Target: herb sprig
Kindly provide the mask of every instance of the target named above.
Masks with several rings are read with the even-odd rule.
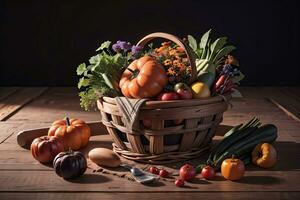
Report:
[[[131,46],[131,44],[127,42],[119,41],[111,46],[111,41],[107,41],[102,43],[98,49],[96,50],[97,54],[91,57],[88,64],[82,63],[77,68],[77,75],[81,77],[78,83],[78,88],[83,90],[79,93],[80,99],[80,104],[85,110],[89,110],[95,106],[96,102],[100,97],[105,96],[115,97],[121,95],[121,93],[118,85],[121,75],[124,70],[133,59],[140,54],[139,50],[141,50],[136,46]],[[113,54],[112,49],[114,52]]]

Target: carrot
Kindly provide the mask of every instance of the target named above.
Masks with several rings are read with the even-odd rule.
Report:
[[[217,89],[221,87],[225,81],[227,77],[226,75],[221,75],[215,85],[216,90]]]

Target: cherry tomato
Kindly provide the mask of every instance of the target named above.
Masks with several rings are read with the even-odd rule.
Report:
[[[159,176],[160,176],[164,178],[168,177],[169,174],[168,171],[167,171],[163,169],[162,168],[159,172]]]
[[[180,187],[184,186],[184,181],[182,179],[178,179],[175,181],[175,185],[178,187]]]
[[[158,168],[154,167],[150,167],[149,170],[150,173],[155,174],[159,174],[159,172]]]
[[[212,179],[215,175],[215,173],[214,169],[210,166],[206,166],[202,169],[201,174],[203,178],[208,180]]]

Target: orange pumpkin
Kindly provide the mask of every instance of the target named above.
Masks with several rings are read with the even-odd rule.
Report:
[[[168,79],[164,69],[160,63],[159,63],[153,58],[149,56],[144,56],[139,59],[132,62],[124,72],[120,80],[119,85],[121,89],[123,95],[130,98],[150,98],[155,96],[159,94],[168,83]]]
[[[272,145],[267,143],[262,143],[264,144],[259,144],[256,146],[252,152],[252,163],[263,168],[268,168],[272,167],[276,164],[277,160],[277,153],[275,149]]]
[[[245,170],[245,167],[243,161],[239,160],[240,159],[235,159],[233,156],[232,158],[224,160],[222,163],[221,168],[221,173],[223,177],[229,180],[238,180],[242,178],[244,174]]]
[[[63,139],[64,145],[65,150],[70,148],[73,150],[77,150],[87,145],[90,137],[90,129],[87,124],[83,121],[79,119],[72,119],[66,118],[66,120],[58,120],[54,122],[53,123],[50,128],[48,132],[49,137],[50,136],[55,136],[59,137]]]

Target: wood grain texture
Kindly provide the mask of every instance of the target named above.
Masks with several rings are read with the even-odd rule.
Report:
[[[68,116],[71,118],[78,118],[82,119],[86,121],[97,121],[101,119],[99,111],[92,111],[88,112],[83,110],[84,109],[80,107],[80,103],[78,95],[78,89],[74,88],[49,88],[49,90],[41,96],[34,101],[27,105],[8,119],[8,121],[23,122],[29,123],[36,122],[43,122],[52,123],[54,120],[66,118],[64,117]]]
[[[138,200],[147,198],[147,200],[158,200],[156,199],[165,200],[186,200],[197,199],[214,200],[219,199],[230,200],[234,199],[253,200],[253,199],[262,200],[279,200],[300,199],[300,192],[255,192],[255,198],[253,192],[213,192],[207,191],[205,192],[193,192],[189,193],[185,192],[158,192],[136,193],[121,193],[115,192],[111,193],[89,192],[63,193],[41,192],[28,192],[24,193],[20,192],[16,193],[12,192],[4,192],[0,193],[0,199],[5,199],[24,200],[24,199],[37,200],[43,199],[56,200],[113,200],[117,199],[121,197],[125,200]]]
[[[0,101],[0,121],[4,121],[6,120],[16,112],[23,107],[28,103],[32,101],[39,96],[44,92],[45,92],[47,88],[25,88],[18,90],[14,93]]]
[[[245,97],[258,98],[264,98],[271,99],[274,103],[283,108],[284,111],[294,119],[300,122],[300,87],[244,87],[243,89],[242,87],[243,94]]]
[[[0,102],[4,99],[8,97],[14,93],[20,88],[17,87],[0,87]]]
[[[241,192],[258,191],[262,192],[283,191],[295,191],[300,192],[299,181],[300,171],[247,171],[244,178],[237,182],[223,180],[225,179],[219,175],[215,179],[215,181],[208,181],[201,179],[200,175],[197,175],[193,182],[187,183],[185,188],[181,188],[175,187],[173,182],[160,181],[160,184],[150,185],[143,185],[136,182],[130,182],[126,179],[104,174],[90,172],[89,168],[86,173],[82,177],[71,180],[65,180],[57,176],[54,171],[11,171],[1,170],[0,173],[0,191],[4,192],[25,191],[31,191],[66,192],[70,192],[74,191],[79,192],[151,192],[155,191],[160,192],[164,192],[187,191],[185,192],[218,191],[228,192],[237,191]]]
[[[202,198],[209,199],[220,199],[298,199],[300,195],[300,123],[287,114],[279,107],[267,99],[267,94],[264,89],[248,88],[242,88],[241,92],[246,98],[233,99],[233,108],[224,113],[223,125],[235,125],[247,121],[254,116],[258,116],[263,123],[273,123],[278,127],[279,135],[275,147],[278,152],[278,162],[276,166],[269,170],[260,169],[253,166],[248,166],[245,178],[238,182],[225,181],[219,174],[215,181],[206,181],[202,179],[197,179],[192,183],[188,183],[186,188],[176,188],[173,182],[162,181],[160,185],[147,186],[128,181],[125,179],[105,174],[95,173],[89,170],[83,177],[69,181],[64,180],[56,176],[51,166],[43,165],[34,160],[29,151],[17,146],[17,135],[18,131],[32,128],[49,126],[53,120],[65,117],[66,113],[85,120],[100,120],[100,112],[85,112],[80,108],[76,88],[52,88],[17,111],[4,122],[0,122],[0,138],[2,142],[0,146],[0,199],[73,199],[115,199],[121,197],[125,199],[139,199],[143,198],[152,199],[194,199]],[[91,149],[97,147],[111,148],[111,137],[107,135],[92,136],[88,146],[82,150],[85,155]],[[295,99],[298,100],[298,88],[292,90],[279,98],[294,98],[293,105],[297,105]],[[221,136],[215,136],[214,141],[219,140]],[[277,89],[266,89],[276,93]],[[13,93],[8,98],[18,93]]]

